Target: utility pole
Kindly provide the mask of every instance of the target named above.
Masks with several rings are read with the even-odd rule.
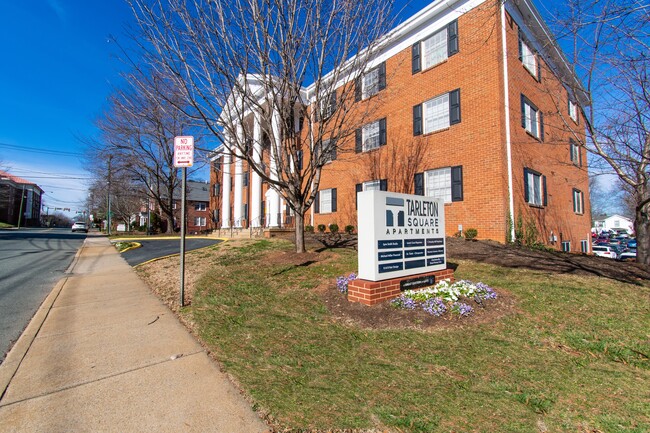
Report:
[[[19,215],[18,221],[17,228],[20,229],[21,221],[23,213],[23,207],[25,191],[25,186],[23,183],[23,187],[22,189],[20,206]]]
[[[107,235],[110,236],[111,234],[111,200],[110,196],[111,192],[111,164],[112,156],[108,156],[108,179],[107,202]]]

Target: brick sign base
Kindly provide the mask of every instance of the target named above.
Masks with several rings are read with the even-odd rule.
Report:
[[[401,282],[404,280],[411,280],[415,278],[423,278],[429,276],[433,276],[436,282],[445,279],[450,279],[453,283],[454,279],[453,269],[448,268],[444,270],[430,272],[387,280],[379,281],[372,281],[357,279],[348,282],[348,300],[351,302],[357,302],[371,306],[381,302],[395,298],[399,296],[401,292]]]

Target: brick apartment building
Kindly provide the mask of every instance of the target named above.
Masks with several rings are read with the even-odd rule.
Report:
[[[198,234],[214,230],[214,225],[211,217],[210,202],[209,183],[197,181],[188,180],[186,184],[186,200],[187,222],[186,231],[190,234]],[[181,207],[181,190],[174,190],[174,199],[173,206],[174,212],[175,226],[180,227]]]
[[[41,224],[40,211],[41,213],[41,202],[43,191],[38,185],[4,171],[0,171],[0,221],[8,224],[25,226],[30,227],[39,227]]]
[[[356,85],[356,104],[376,103],[375,119],[359,128],[353,138],[342,144],[323,169],[317,200],[305,218],[306,224],[356,225],[356,192],[377,189],[441,197],[445,202],[447,236],[468,228],[478,229],[478,237],[504,242],[523,232],[535,232],[539,241],[567,251],[590,252],[590,214],[586,150],[571,137],[584,135],[584,121],[579,106],[580,96],[571,89],[581,89],[532,1],[451,0],[434,2],[396,28]],[[228,154],[222,147],[211,168],[211,206],[217,227],[276,227],[292,225],[291,214],[279,194],[261,181],[244,162]],[[252,135],[262,141],[268,139],[258,131]],[[251,119],[252,128],[262,130],[255,119]]]

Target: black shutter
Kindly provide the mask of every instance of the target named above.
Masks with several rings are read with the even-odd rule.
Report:
[[[355,152],[358,153],[362,152],[362,129],[360,128],[355,131]]]
[[[458,23],[456,19],[448,25],[448,56],[450,57],[455,54],[459,52],[458,33]]]
[[[422,104],[420,104],[413,107],[413,135],[416,136],[420,135],[423,133],[422,128]]]
[[[522,93],[520,98],[521,104],[521,124],[523,128],[526,128],[526,116],[525,112],[526,100],[525,96]]]
[[[247,187],[249,184],[249,172],[244,172],[243,175],[243,182],[242,182],[244,187]]]
[[[320,191],[318,191],[314,199],[314,211],[316,214],[320,213],[320,204],[319,200],[320,196]]]
[[[355,102],[361,101],[362,97],[362,84],[363,76],[359,76],[355,81]]]
[[[460,99],[460,89],[456,89],[451,92],[450,91],[449,104],[450,125],[456,124],[461,122]]]
[[[456,166],[451,168],[451,183],[452,201],[454,202],[459,201],[463,201],[463,177],[462,166]]]
[[[526,168],[524,168],[524,198],[526,203],[529,203],[529,198],[530,200],[529,193],[528,176],[529,170]]]
[[[540,111],[538,111],[539,117],[539,137],[540,141],[544,142],[544,117],[542,112]]]
[[[244,204],[243,205],[243,215],[244,219],[248,220],[249,219],[248,212],[248,204],[246,203]]]
[[[363,191],[363,184],[359,183],[360,184],[356,184],[356,188],[355,203],[355,209],[358,209],[358,193]]]
[[[583,164],[581,148],[580,146],[576,144],[577,148],[579,164],[579,165],[581,168]]]
[[[414,194],[417,195],[424,196],[424,173],[416,173],[414,176]]]
[[[537,79],[540,83],[542,79],[542,65],[541,56],[537,55]]]
[[[420,42],[416,42],[412,47],[412,74],[414,74],[420,71],[421,70],[420,49]]]
[[[580,193],[581,207],[581,214],[584,214],[585,210],[584,205],[584,195],[581,191]]]
[[[542,176],[542,180],[543,196],[543,206],[547,206],[547,189],[546,176]]]
[[[380,191],[388,191],[387,186],[387,179],[381,179],[380,182]]]
[[[332,212],[336,212],[337,210],[337,190],[338,189],[335,188],[331,189],[331,210]]]
[[[520,61],[523,61],[523,55],[522,38],[521,31],[519,31],[518,38],[518,57]]]
[[[336,140],[333,139],[329,141],[330,149],[330,160],[332,161],[336,160],[337,156],[337,153]]]
[[[380,91],[386,88],[386,64],[387,63],[383,62],[379,65],[379,72],[378,70],[379,77],[378,90]]]
[[[387,144],[387,139],[386,122],[386,118],[384,118],[379,120],[379,146],[382,146]]]
[[[303,152],[302,150],[298,150],[296,153],[296,157],[297,167],[296,167],[298,171],[302,171],[303,167]]]

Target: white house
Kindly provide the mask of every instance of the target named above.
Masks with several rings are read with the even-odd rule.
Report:
[[[598,220],[594,222],[594,226],[593,230],[598,233],[609,230],[618,230],[625,229],[629,235],[634,232],[634,225],[632,220],[626,217],[616,214],[602,220]]]

